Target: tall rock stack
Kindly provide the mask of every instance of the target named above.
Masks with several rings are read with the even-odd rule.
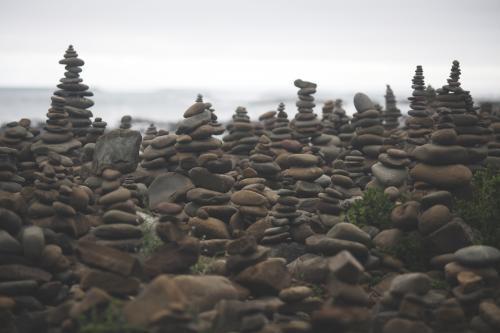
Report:
[[[427,85],[426,90],[426,99],[427,109],[431,115],[434,115],[436,111],[435,100],[436,102],[436,91],[431,85]]]
[[[269,136],[273,142],[279,143],[284,140],[292,140],[292,130],[289,125],[290,124],[287,113],[285,111],[285,105],[281,102],[278,107],[278,112],[276,120],[270,136]]]
[[[51,97],[52,102],[51,107],[48,111],[47,116],[46,124],[44,127],[45,132],[40,135],[39,140],[31,145],[31,151],[34,153],[38,160],[44,160],[49,151],[53,151],[60,154],[70,156],[74,150],[81,147],[81,142],[75,139],[72,130],[72,125],[68,118],[68,114],[65,108],[66,103],[66,99],[55,95]]]
[[[151,123],[146,130],[144,136],[143,135],[143,140],[141,144],[141,146],[143,150],[147,148],[150,144],[152,139],[153,140],[158,134],[158,131],[154,123]]]
[[[397,107],[396,103],[396,99],[392,89],[389,84],[386,87],[385,101],[384,124],[385,129],[389,131],[396,129],[399,125],[399,117],[401,117],[401,111]]]
[[[324,174],[323,169],[319,167],[320,159],[316,156],[312,154],[290,154],[287,158],[287,162],[288,168],[282,171],[282,176],[293,179],[294,183],[294,190],[297,196],[300,198],[299,209],[311,212],[315,212],[315,207],[318,201],[317,196],[323,189],[321,185],[316,180]]]
[[[313,95],[316,91],[317,84],[299,79],[298,79],[294,81],[294,85],[299,88],[298,95],[299,100],[295,103],[298,109],[298,112],[290,124],[291,127],[294,131],[294,135],[296,139],[302,142],[308,142],[310,138],[321,135],[321,122],[313,111],[315,105]]]
[[[57,87],[61,90],[55,91],[55,95],[64,98],[66,102],[65,109],[69,116],[68,118],[72,125],[72,129],[75,138],[85,144],[85,140],[88,128],[90,128],[92,121],[89,119],[93,117],[91,110],[86,110],[93,106],[94,102],[87,97],[93,96],[88,86],[82,83],[83,81],[80,76],[84,62],[78,55],[71,44],[64,54],[64,59],[60,60],[59,63],[65,65],[65,69],[64,78],[60,79],[60,83]]]
[[[492,139],[488,144],[488,156],[484,162],[488,165],[492,165],[500,168],[500,115],[491,115],[491,123],[490,128],[493,132]]]
[[[105,169],[102,174],[101,196],[97,202],[103,208],[102,222],[104,223],[93,230],[93,234],[96,238],[98,244],[132,252],[137,250],[142,243],[142,231],[138,226],[142,221],[136,214],[136,206],[132,199],[132,192],[121,185],[121,172],[111,169]]]
[[[19,153],[15,150],[10,148],[4,147],[0,147],[0,190],[8,192],[21,192],[25,179],[21,177],[17,174],[18,170],[17,166]]]
[[[343,109],[342,104],[342,99],[335,99],[335,106],[333,112],[333,120],[337,133],[338,131],[338,136],[342,142],[342,146],[346,147],[349,146],[351,141],[354,134],[354,128],[350,122],[350,117],[346,113],[345,109]]]
[[[281,169],[279,165],[274,161],[276,157],[275,153],[271,149],[271,140],[267,136],[263,135],[259,138],[259,142],[251,152],[250,159],[250,166],[257,174],[257,176],[262,178],[266,180],[266,185],[272,188],[275,188],[279,187],[279,176]]]
[[[231,154],[236,155],[248,156],[249,152],[257,145],[258,137],[254,133],[254,129],[247,112],[246,108],[239,106],[232,117],[233,121],[227,126],[228,134],[223,137],[224,144],[223,149]]]
[[[233,233],[237,233],[246,229],[254,224],[259,220],[267,216],[272,203],[266,194],[266,188],[264,184],[258,183],[253,183],[245,186],[240,190],[232,193],[231,198],[231,202],[239,211],[231,217],[230,223]]]
[[[322,108],[322,119],[323,133],[327,134],[334,135],[338,134],[337,130],[336,130],[334,121],[333,120],[334,115],[333,112],[335,105],[333,100],[326,100]]]
[[[92,127],[87,130],[87,136],[85,141],[88,143],[96,143],[98,138],[102,135],[104,134],[107,124],[107,122],[103,121],[103,119],[99,117],[95,117],[93,123],[92,122]]]
[[[384,128],[382,125],[381,113],[375,107],[371,99],[365,93],[357,93],[354,97],[354,105],[357,111],[357,112],[353,114],[352,124],[355,129],[356,133],[350,142],[353,148],[359,150],[369,158],[372,160],[376,159],[384,142]]]
[[[384,189],[393,186],[401,189],[406,186],[408,175],[408,168],[410,161],[406,152],[402,150],[390,148],[385,153],[381,153],[378,158],[378,162],[372,165],[371,169],[374,179],[370,185],[374,187]]]
[[[259,116],[258,121],[262,124],[264,133],[268,134],[269,135],[274,128],[277,119],[276,116],[279,111],[280,107],[284,108],[284,104],[280,103],[277,111],[275,110],[268,111],[263,114]]]
[[[149,144],[145,149],[142,155],[141,167],[146,170],[149,178],[153,178],[157,175],[172,169],[176,164],[175,157],[176,153],[175,144],[178,137],[174,134],[170,134],[166,135],[160,135],[151,140]],[[148,185],[151,183],[152,179],[149,179],[144,182]]]
[[[450,77],[448,80],[448,84],[437,90],[436,105],[439,109],[445,108],[449,109],[449,113],[444,120],[442,114],[439,115],[440,121],[438,128],[450,127],[454,127],[457,135],[457,144],[466,148],[470,158],[465,163],[474,169],[487,155],[486,144],[489,138],[491,131],[485,126],[480,124],[478,115],[469,91],[463,90],[459,81],[461,72],[459,62],[455,60],[452,65]]]
[[[413,91],[412,96],[408,98],[410,101],[410,109],[408,112],[409,118],[407,119],[405,124],[407,128],[408,137],[407,142],[411,147],[423,145],[428,142],[429,138],[434,126],[434,123],[431,117],[431,114],[427,108],[427,97],[422,66],[418,65],[415,71],[415,74],[412,80],[412,85]]]

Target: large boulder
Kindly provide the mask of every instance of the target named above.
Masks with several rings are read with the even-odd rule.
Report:
[[[100,137],[97,142],[95,147],[92,167],[94,172],[100,174],[105,168],[112,168],[123,173],[129,173],[135,171],[139,162],[139,150],[142,139],[140,132],[123,129],[116,129]]]
[[[179,173],[171,172],[157,176],[148,188],[149,205],[152,210],[159,204],[163,202],[175,202],[179,198],[186,195],[187,192],[195,186],[193,184],[189,178]]]

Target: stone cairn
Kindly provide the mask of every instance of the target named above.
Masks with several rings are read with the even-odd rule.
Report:
[[[146,170],[149,177],[145,182],[146,186],[150,184],[152,180],[151,178],[159,174],[172,169],[177,165],[175,144],[178,137],[174,134],[163,135],[157,136],[153,139],[150,142],[143,152],[142,157],[141,167]]]
[[[250,153],[250,161],[249,166],[256,172],[256,176],[265,179],[265,184],[270,187],[274,189],[279,187],[279,178],[281,170],[280,166],[275,162],[276,154],[272,151],[271,146],[271,140],[267,136],[263,135],[259,138],[259,141],[255,147]]]
[[[460,81],[460,69],[459,62],[455,60],[452,65],[450,77],[448,80],[448,84],[437,90],[436,100],[435,104],[438,109],[438,128],[454,128],[457,135],[455,143],[465,148],[471,158],[463,162],[467,165],[471,165],[472,170],[479,167],[472,164],[479,164],[487,155],[486,144],[489,138],[491,131],[485,126],[481,126],[476,108],[473,105],[473,101],[469,92],[462,89]]]
[[[231,217],[230,224],[233,234],[238,234],[252,226],[260,220],[265,218],[268,214],[269,209],[273,203],[266,195],[266,186],[256,179],[249,184],[241,188],[241,190],[233,192],[231,196],[231,202],[239,211]],[[240,187],[242,182],[240,180]]]
[[[384,128],[389,131],[396,129],[399,125],[399,119],[401,116],[401,111],[397,107],[396,103],[396,99],[392,89],[391,89],[390,85],[386,85],[385,103],[384,122]]]
[[[281,148],[280,143],[284,140],[292,140],[292,130],[289,125],[290,124],[287,113],[285,111],[285,107],[284,103],[280,103],[278,107],[278,113],[271,132],[269,136],[273,143],[273,147]]]
[[[311,212],[315,212],[315,206],[318,200],[317,197],[319,193],[324,189],[316,180],[320,178],[324,173],[322,168],[319,167],[320,159],[316,156],[312,154],[290,154],[287,158],[287,164],[288,168],[282,171],[282,177],[288,177],[294,181],[294,190],[297,196],[300,198],[299,209]]]
[[[264,113],[265,114],[260,115],[258,119],[260,124],[262,124],[264,133],[265,133],[269,136],[275,127],[275,126],[277,119],[276,117],[279,110],[281,106],[284,110],[284,104],[280,103],[277,112],[276,110],[272,110]]]
[[[107,122],[103,121],[103,119],[99,117],[95,117],[93,123],[92,122],[92,127],[87,129],[87,136],[85,142],[90,143],[96,143],[98,138],[104,134],[107,124]]]
[[[18,160],[19,154],[17,150],[11,148],[5,147],[0,147],[0,190],[10,192],[21,192],[25,179],[18,175]]]
[[[359,283],[365,268],[347,251],[340,251],[330,262],[326,288],[330,297],[325,303],[322,308],[312,313],[311,323],[313,332],[365,332],[369,331],[371,320],[371,315],[368,306],[368,296]]]
[[[308,142],[310,138],[321,135],[321,122],[317,117],[313,110],[315,106],[313,95],[316,91],[317,84],[299,79],[298,79],[294,81],[294,85],[299,88],[298,95],[299,100],[295,103],[298,109],[298,112],[290,124],[291,128],[295,131],[293,133],[296,139],[302,142]]]
[[[138,227],[142,220],[136,213],[136,206],[132,199],[132,194],[130,190],[120,185],[122,176],[119,171],[107,168],[102,172],[101,196],[97,202],[103,209],[102,224],[93,229],[92,233],[95,237],[94,241],[98,244],[115,248],[121,250],[132,252],[137,251],[142,244],[142,230]]]
[[[265,230],[264,235],[261,241],[261,244],[268,245],[277,244],[277,243],[294,241],[300,243],[304,243],[305,239],[313,233],[307,225],[304,226],[305,220],[300,218],[301,213],[297,211],[297,206],[300,200],[295,195],[294,191],[287,189],[281,189],[276,192],[279,196],[276,204],[270,212],[268,218],[272,226],[272,227]],[[298,229],[302,229],[307,227],[309,230],[305,232]]]
[[[381,115],[380,111],[376,110],[374,104],[368,96],[362,93],[357,93],[354,97],[354,105],[357,112],[353,114],[352,124],[356,132],[351,141],[352,147],[361,151],[366,156],[372,160],[376,159],[384,142],[384,136],[383,138],[384,129],[382,125]]]
[[[31,150],[37,158],[37,162],[44,160],[49,151],[70,156],[74,150],[81,147],[81,142],[77,140],[73,137],[72,126],[71,122],[69,121],[68,114],[65,109],[66,99],[55,95],[51,97],[52,103],[47,115],[48,118],[44,127],[45,132],[40,135],[39,140],[31,145]]]
[[[354,128],[350,122],[350,120],[342,106],[342,99],[335,99],[335,106],[333,112],[333,120],[338,136],[342,143],[342,146],[346,147],[349,146],[351,141],[354,134]]]
[[[64,55],[64,59],[60,60],[59,63],[65,66],[64,78],[60,79],[61,83],[57,86],[60,90],[56,91],[54,94],[66,99],[65,110],[69,115],[68,119],[72,125],[72,129],[75,138],[85,144],[85,140],[87,132],[91,125],[92,112],[87,109],[91,107],[95,104],[89,97],[93,96],[92,92],[88,90],[88,86],[82,83],[84,81],[79,77],[82,70],[81,66],[84,66],[84,61],[78,57],[77,53],[70,44]]]
[[[129,115],[123,115],[120,121],[120,129],[131,129],[132,125],[132,117]]]
[[[233,121],[227,127],[228,134],[223,137],[224,144],[222,148],[225,151],[233,155],[248,156],[249,152],[254,148],[258,141],[258,137],[254,135],[254,129],[247,112],[246,108],[239,106],[232,117]]]
[[[412,85],[413,91],[412,96],[408,98],[410,101],[410,109],[408,112],[409,117],[407,119],[405,124],[407,128],[408,137],[407,142],[411,147],[422,145],[428,142],[429,138],[434,126],[434,123],[431,117],[431,114],[427,108],[427,100],[422,66],[418,65],[415,70],[415,74],[412,80]]]
[[[323,190],[324,191],[318,195],[319,199],[317,207],[317,211],[322,225],[322,229],[325,230],[329,229],[342,220],[342,213],[344,210],[342,203],[345,200],[362,195],[361,189],[355,185],[348,172],[340,169],[334,169],[331,178],[331,185]]]
[[[431,116],[435,114],[436,110],[435,102],[436,100],[436,91],[431,85],[427,85],[426,90],[426,101],[427,109],[429,112]]]
[[[492,137],[488,145],[488,156],[485,161],[486,164],[500,167],[500,115],[496,115],[492,114],[491,117],[491,121],[490,128],[493,133]]]
[[[378,158],[378,162],[371,166],[371,170],[374,178],[370,185],[374,187],[384,189],[393,186],[400,189],[406,186],[408,175],[408,167],[410,163],[410,160],[407,153],[403,150],[395,149],[388,149],[385,153],[381,153]]]
[[[158,135],[158,131],[154,123],[151,123],[146,130],[144,135],[143,138],[141,145],[142,150],[146,149],[151,143],[152,140]]]
[[[326,100],[322,108],[322,126],[323,126],[322,130],[324,134],[335,135],[339,134],[338,133],[333,120],[334,115],[333,111],[335,107],[335,104],[333,100]]]

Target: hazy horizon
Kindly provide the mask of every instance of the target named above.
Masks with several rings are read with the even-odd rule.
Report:
[[[72,44],[85,62],[82,77],[91,88],[109,91],[148,91],[162,89],[226,89],[234,91],[294,91],[293,80],[298,77],[318,83],[318,88],[341,93],[355,91],[380,91],[389,83],[401,97],[411,94],[411,79],[416,65],[423,65],[427,82],[438,88],[446,82],[453,59],[461,61],[463,86],[478,97],[498,96],[500,91],[500,46],[498,42],[500,1],[434,1],[404,2],[393,0],[375,1],[332,1],[312,0],[307,2],[291,0],[256,1],[251,2],[223,0],[203,1],[186,0],[181,2],[147,0],[135,2],[89,0],[84,3],[62,1],[3,0],[0,5],[0,87],[55,87],[65,70],[58,64],[68,44]]]

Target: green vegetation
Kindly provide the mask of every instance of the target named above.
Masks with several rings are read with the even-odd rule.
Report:
[[[427,269],[429,261],[429,254],[425,246],[422,238],[418,232],[406,233],[399,242],[395,246],[385,251],[389,254],[392,255],[400,260],[404,263],[405,267],[412,271],[424,271]]]
[[[432,279],[431,284],[432,289],[439,289],[446,290],[450,289],[450,287],[447,281],[439,279]]]
[[[472,190],[471,197],[466,200],[455,198],[455,210],[464,220],[468,224],[473,228],[479,231],[481,235],[478,241],[480,244],[496,246],[500,243],[500,170],[491,168],[487,168],[489,169],[477,171],[474,175],[472,182]]]
[[[346,220],[349,222],[359,226],[371,225],[381,229],[387,229],[390,225],[390,215],[394,207],[394,203],[390,201],[389,197],[380,189],[370,188],[364,192],[362,199],[355,201],[346,213]]]
[[[217,260],[217,257],[216,257],[199,256],[198,260],[190,269],[191,274],[198,275],[205,275],[209,274],[213,263]]]
[[[123,317],[121,307],[119,302],[111,302],[103,309],[100,312],[98,308],[92,308],[89,314],[81,316],[78,321],[80,333],[114,333],[118,332],[123,333],[147,333],[148,330],[141,328],[134,327],[126,323]]]
[[[143,242],[140,251],[141,254],[146,257],[150,255],[155,252],[157,248],[163,244],[161,240],[157,235],[155,229],[155,224],[148,221],[146,221],[139,226],[143,232]]]

